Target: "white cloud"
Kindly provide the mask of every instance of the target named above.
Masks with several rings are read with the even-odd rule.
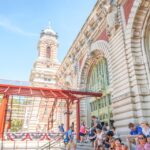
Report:
[[[0,26],[5,29],[20,35],[27,36],[37,36],[39,35],[31,32],[29,32],[25,31],[19,27],[14,25],[10,20],[4,17],[0,16]]]

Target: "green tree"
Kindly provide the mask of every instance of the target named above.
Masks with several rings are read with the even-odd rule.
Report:
[[[15,119],[11,121],[11,131],[13,132],[17,132],[22,129],[23,124],[23,120]]]

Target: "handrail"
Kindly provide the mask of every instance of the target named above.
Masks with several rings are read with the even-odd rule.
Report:
[[[58,140],[60,145],[61,141],[63,144],[63,141],[62,136],[59,135],[57,140],[50,142],[50,141],[42,146],[41,145],[40,150],[45,150],[43,149],[50,148],[48,149],[53,148],[57,148]],[[64,148],[60,147],[62,148],[59,149],[66,149]]]

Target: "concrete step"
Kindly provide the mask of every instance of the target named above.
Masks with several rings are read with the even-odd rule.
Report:
[[[77,143],[77,150],[94,150],[94,148],[93,148],[91,143]]]

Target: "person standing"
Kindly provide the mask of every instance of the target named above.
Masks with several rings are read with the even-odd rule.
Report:
[[[60,133],[64,133],[64,124],[62,123],[59,127],[59,131]]]
[[[67,139],[68,138],[67,150],[68,150],[72,149],[70,148],[73,147],[73,150],[76,150],[76,144],[74,142],[74,137],[73,133],[74,131],[72,126],[70,126],[70,128],[67,132],[67,137],[68,135]]]
[[[86,136],[86,131],[85,122],[83,121],[81,125],[79,134],[80,138],[80,142],[81,144],[84,140],[85,134]]]
[[[96,128],[102,129],[101,121],[95,116],[91,116],[91,118],[93,122],[93,128],[97,129]]]

